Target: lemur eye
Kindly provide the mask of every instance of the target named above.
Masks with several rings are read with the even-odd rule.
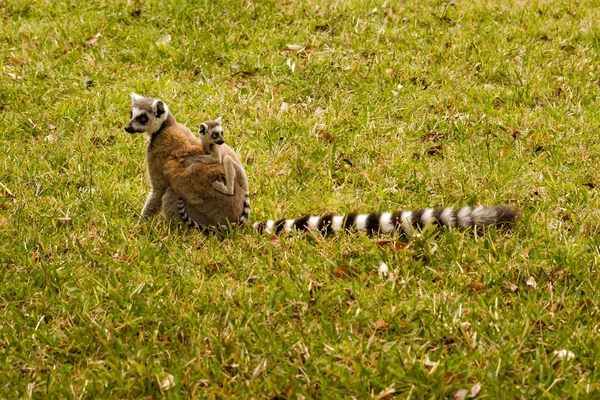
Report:
[[[219,136],[215,133],[211,133],[213,134],[211,135],[213,139],[215,139]]]
[[[148,122],[148,118],[147,115],[141,115],[136,118],[138,122],[143,123],[144,123]]]

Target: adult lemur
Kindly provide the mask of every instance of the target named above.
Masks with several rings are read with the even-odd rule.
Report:
[[[147,153],[147,166],[152,188],[142,212],[143,216],[153,215],[160,209],[161,199],[163,210],[169,219],[181,220],[196,228],[208,225],[219,225],[247,220],[249,206],[240,174],[236,174],[233,196],[226,195],[216,190],[212,185],[215,180],[223,179],[224,171],[222,164],[205,164],[196,158],[205,153],[203,146],[196,141],[189,129],[177,123],[165,104],[158,99],[144,98],[132,93],[132,118],[125,129],[128,133],[144,132],[150,140]],[[369,233],[398,231],[410,235],[418,228],[433,223],[454,228],[512,223],[518,214],[517,209],[504,205],[490,207],[430,208],[413,211],[400,211],[383,213],[312,216],[308,215],[295,219],[270,220],[253,224],[255,229],[271,233],[288,232],[294,230],[307,230],[325,233],[352,229]]]
[[[146,158],[147,170],[152,188],[142,211],[142,216],[149,217],[159,212],[161,207],[168,219],[179,221],[184,221],[193,225],[216,226],[246,221],[250,210],[247,195],[247,178],[244,172],[238,173],[235,182],[233,195],[226,195],[215,190],[211,184],[224,179],[224,170],[221,164],[186,163],[186,158],[205,154],[204,147],[199,143],[190,130],[181,124],[177,123],[165,103],[158,99],[144,97],[131,93],[132,103],[131,119],[124,129],[129,133],[144,133],[149,141]],[[234,153],[235,161],[239,162]]]

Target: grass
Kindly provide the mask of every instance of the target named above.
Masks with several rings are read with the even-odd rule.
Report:
[[[208,397],[267,398],[449,398],[480,383],[479,398],[597,398],[600,394],[600,201],[599,88],[600,10],[594,1],[475,2],[289,1],[138,1],[100,0],[91,2],[0,0],[0,334],[0,398]],[[145,141],[122,131],[128,117],[130,91],[164,99],[179,120],[195,130],[202,120],[223,115],[226,139],[238,150],[250,176],[254,220],[310,213],[410,209],[422,207],[509,203],[520,208],[523,216],[511,232],[429,230],[409,240],[391,237],[389,246],[362,235],[268,237],[237,229],[220,238],[169,227],[163,218],[139,222],[139,214],[149,187],[144,171]],[[376,267],[384,261],[393,274],[379,278]]]

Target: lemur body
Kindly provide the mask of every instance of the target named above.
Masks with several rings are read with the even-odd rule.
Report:
[[[204,148],[197,140],[189,129],[176,121],[166,105],[158,99],[146,98],[132,93],[132,105],[131,120],[124,129],[130,133],[144,133],[149,140],[146,159],[148,174],[152,188],[142,211],[142,216],[149,217],[158,213],[162,208],[168,218],[177,221],[184,220],[180,208],[201,225],[217,226],[247,220],[249,209],[247,203],[246,192],[241,186],[242,182],[247,185],[247,178],[240,176],[234,181],[234,195],[225,195],[213,189],[212,182],[223,179],[224,173],[223,165],[217,164],[205,164],[198,162],[183,166],[188,157],[205,154]]]
[[[188,166],[195,162],[200,162],[206,164],[222,164],[225,172],[225,184],[220,181],[213,181],[212,186],[223,194],[234,195],[234,184],[236,176],[240,175],[242,179],[241,185],[244,191],[248,194],[248,184],[245,171],[234,150],[224,142],[223,130],[220,116],[218,119],[206,121],[201,124],[198,132],[200,140],[204,147],[204,151],[209,154],[188,157],[184,162],[184,166]]]

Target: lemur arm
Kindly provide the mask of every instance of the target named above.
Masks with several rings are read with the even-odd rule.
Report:
[[[199,162],[205,164],[221,164],[221,160],[214,154],[208,155],[202,154],[204,155],[200,155],[188,156],[183,162],[183,167],[187,167],[197,162]]]

